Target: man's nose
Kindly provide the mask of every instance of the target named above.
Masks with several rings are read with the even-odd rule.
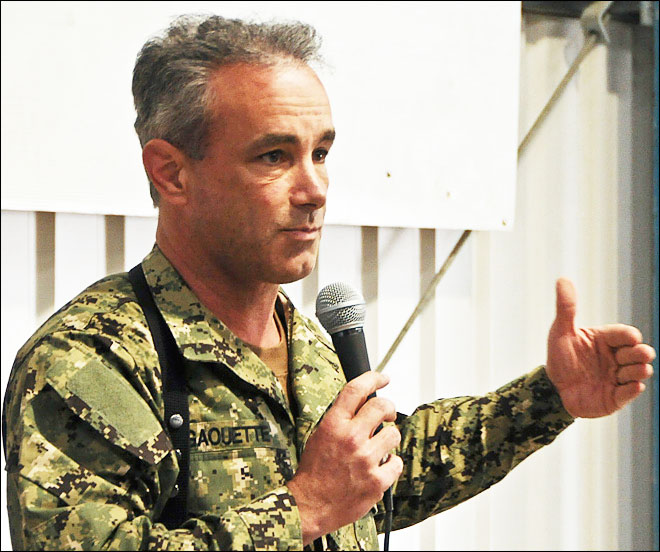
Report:
[[[328,183],[327,173],[324,165],[315,163],[310,161],[300,164],[294,178],[295,178],[291,195],[291,201],[295,206],[307,208],[311,210],[321,209],[325,204],[327,195]]]

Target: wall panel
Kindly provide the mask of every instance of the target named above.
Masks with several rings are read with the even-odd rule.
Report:
[[[156,217],[126,217],[125,224],[125,251],[124,255],[125,259],[124,265],[126,270],[130,270],[134,266],[140,262],[152,248],[155,242],[157,221]],[[147,185],[145,181],[144,185]]]
[[[646,281],[645,268],[633,259],[649,252],[638,248],[646,228],[638,225],[635,209],[644,205],[633,193],[632,183],[643,181],[642,164],[631,161],[627,137],[631,134],[630,57],[626,55],[629,29],[620,25],[612,34],[615,49],[597,46],[519,163],[515,229],[506,233],[474,232],[437,289],[435,295],[385,369],[393,381],[381,394],[393,400],[401,411],[411,411],[421,400],[487,392],[545,361],[545,339],[554,315],[554,280],[563,274],[572,278],[578,287],[578,321],[588,325],[619,320],[635,323],[644,290],[630,283]],[[634,456],[643,445],[644,434],[632,436],[627,429],[635,424],[632,408],[606,420],[578,421],[554,443],[526,460],[499,485],[436,518],[392,536],[392,549],[453,550],[564,550],[629,548],[638,535],[651,534],[640,504],[630,505],[636,491],[630,479],[649,482],[651,474],[640,472]],[[155,241],[155,217],[107,217],[2,210],[2,382],[3,394],[14,353],[42,320],[87,285],[109,272],[132,267],[147,254]],[[317,290],[331,281],[346,281],[361,289],[367,302],[366,336],[372,364],[375,368],[409,316],[427,282],[444,261],[461,231],[387,227],[327,226],[316,270],[305,280],[285,286],[297,306],[312,317]],[[581,37],[577,22],[524,17],[522,49],[520,127],[524,132],[576,53]],[[2,549],[10,549],[6,517],[3,472]]]
[[[55,218],[55,263],[54,282],[55,286],[54,301],[57,308],[70,300],[87,286],[106,275],[106,253],[105,218],[101,215],[94,215],[63,213],[56,213]]]

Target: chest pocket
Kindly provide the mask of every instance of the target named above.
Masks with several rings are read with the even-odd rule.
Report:
[[[266,492],[282,485],[293,476],[289,451],[279,436],[265,420],[238,420],[190,423],[190,475],[188,505],[191,515],[218,514],[232,507],[250,502]]]

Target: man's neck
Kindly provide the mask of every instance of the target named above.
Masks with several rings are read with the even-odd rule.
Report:
[[[245,342],[258,347],[273,347],[279,343],[279,335],[273,314],[279,286],[271,283],[251,281],[239,281],[210,263],[205,263],[194,255],[190,255],[190,249],[179,248],[158,231],[156,243],[168,260],[180,274],[203,305],[224,323],[234,334]]]

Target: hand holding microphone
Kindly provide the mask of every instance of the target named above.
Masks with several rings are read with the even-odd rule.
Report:
[[[346,305],[347,301],[333,302],[340,307],[332,310],[334,319],[341,320],[345,315],[358,317],[351,321],[352,327],[325,326],[323,312],[319,318],[333,338],[338,355],[348,382],[308,441],[301,457],[296,475],[289,481],[288,486],[296,501],[301,515],[304,545],[323,535],[331,532],[364,516],[383,496],[402,472],[403,462],[394,454],[382,462],[389,452],[399,444],[401,437],[397,427],[390,425],[378,431],[384,421],[395,422],[396,411],[392,401],[375,396],[375,391],[385,386],[390,381],[386,375],[370,371],[361,326],[364,320],[364,311],[360,319],[359,311],[364,309],[364,302],[357,292],[352,305]],[[317,301],[317,310],[324,297],[325,287]],[[342,304],[349,308],[341,313]]]
[[[335,283],[326,286],[319,292],[316,303],[316,314],[318,319],[331,336],[338,357],[347,382],[349,382],[363,374],[370,371],[370,365],[363,328],[366,312],[366,304],[361,294],[345,283]],[[368,400],[376,396],[375,392],[369,395]],[[376,428],[375,433],[383,429],[381,425]],[[381,462],[387,461],[387,455]]]

